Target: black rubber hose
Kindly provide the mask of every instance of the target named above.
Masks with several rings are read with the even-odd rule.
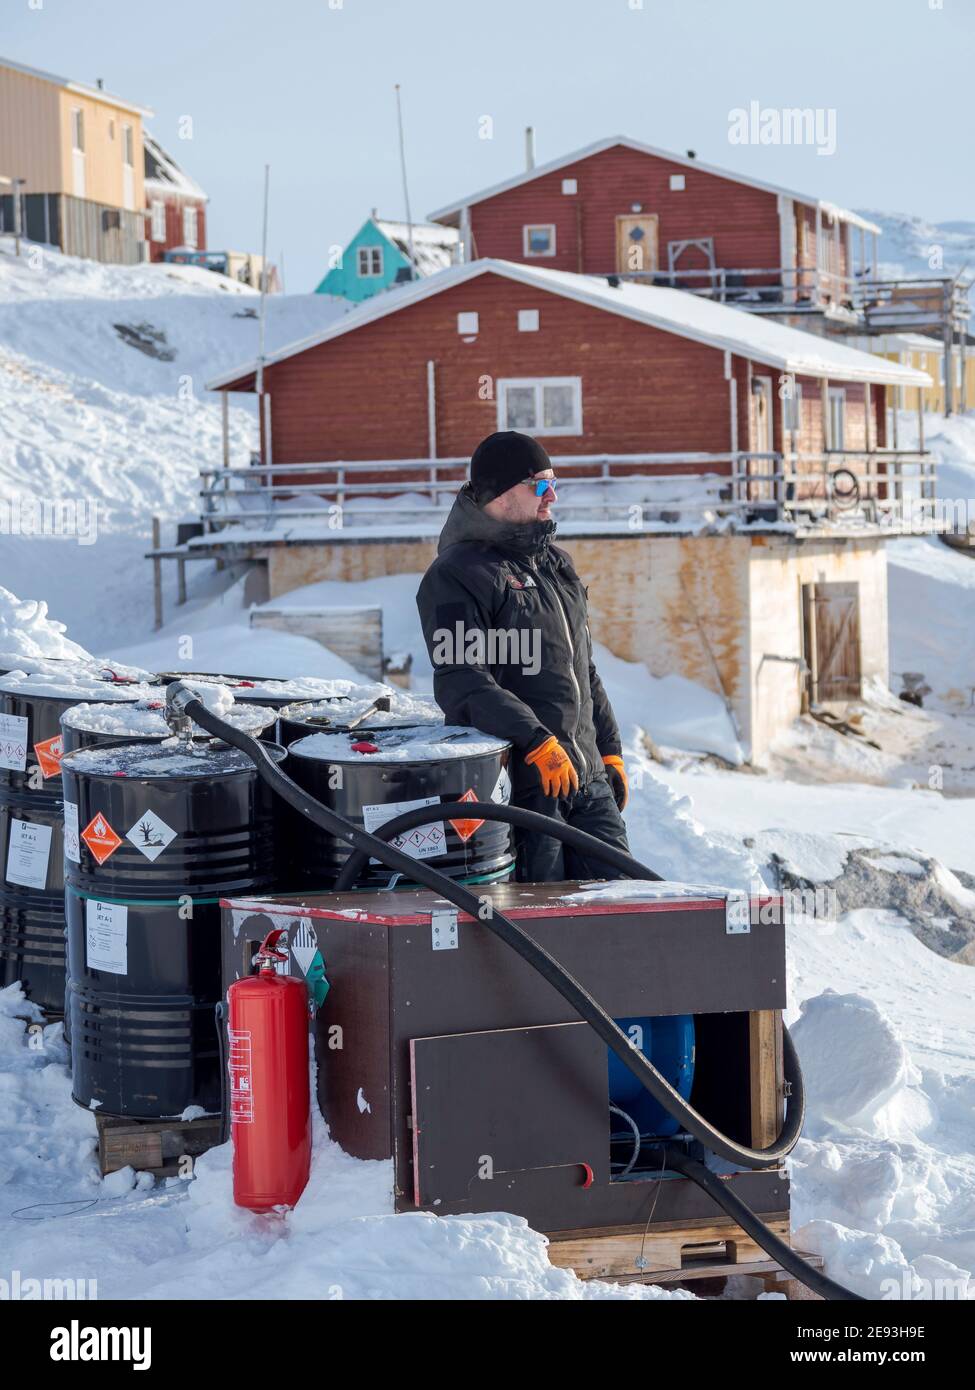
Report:
[[[715,1154],[754,1169],[777,1165],[791,1151],[800,1135],[804,1113],[804,1090],[798,1058],[787,1029],[783,1028],[784,1077],[790,1098],[785,1125],[773,1145],[763,1150],[753,1150],[726,1138],[685,1101],[629,1039],[573,976],[504,914],[496,910],[487,918],[480,917],[481,898],[437,871],[410,858],[372,834],[354,826],[308,795],[280,770],[266,746],[216,716],[191,692],[177,682],[167,689],[167,704],[227,743],[239,748],[253,761],[260,776],[292,806],[317,825],[380,860],[395,871],[408,874],[486,925],[543,976],[593,1029],[639,1081],[689,1133]],[[678,1149],[666,1149],[664,1162],[700,1186],[788,1271],[826,1299],[855,1300],[860,1298],[815,1270],[769,1230],[754,1213],[704,1167]],[[469,816],[473,804],[463,803]],[[492,805],[489,809],[496,815],[501,808]],[[381,828],[389,833],[392,822]]]
[[[378,827],[377,834],[384,840],[390,840],[415,827],[455,816],[459,819],[482,819],[505,823],[557,839],[631,878],[642,880],[663,881],[661,875],[637,861],[627,853],[563,822],[534,811],[498,803],[462,802],[412,808]],[[354,888],[370,857],[368,853],[357,849],[349,856],[332,886],[334,892],[349,891]]]
[[[546,979],[671,1116],[705,1147],[731,1163],[757,1169],[775,1167],[791,1152],[801,1132],[804,1109],[802,1080],[797,1057],[787,1031],[783,1030],[784,1078],[791,1089],[785,1124],[774,1142],[765,1149],[755,1149],[728,1138],[692,1107],[629,1039],[582,984],[513,921],[495,908],[488,917],[481,914],[483,902],[474,892],[346,820],[310,796],[279,768],[266,746],[213,714],[193,692],[177,683],[167,688],[167,705],[179,711],[208,732],[241,750],[253,761],[261,778],[296,810],[320,827],[433,891],[487,927]],[[462,803],[469,816],[471,803]]]
[[[697,1184],[758,1244],[787,1271],[824,1299],[835,1301],[867,1301],[860,1295],[835,1282],[809,1264],[787,1243],[778,1236],[744,1203],[727,1182],[679,1148],[669,1146],[664,1149],[664,1168],[681,1174]]]

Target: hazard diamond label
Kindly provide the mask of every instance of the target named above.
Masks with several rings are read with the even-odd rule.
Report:
[[[98,812],[81,833],[81,838],[86,844],[99,865],[103,864],[123,842],[109,824],[102,814]]]
[[[126,837],[148,860],[154,861],[176,837],[177,833],[153,811],[147,810],[127,832]]]
[[[45,780],[51,777],[60,775],[63,746],[62,736],[59,734],[39,743],[34,744],[34,751]]]
[[[484,823],[484,819],[456,819],[449,822],[463,841],[467,841]],[[478,798],[473,788],[469,788],[458,800],[468,802],[476,802]]]

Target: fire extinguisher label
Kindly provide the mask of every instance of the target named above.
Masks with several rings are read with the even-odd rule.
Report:
[[[252,1068],[252,1036],[250,1032],[228,1029],[229,1058],[228,1063],[230,1086],[230,1110],[231,1122],[237,1124],[249,1124],[254,1122],[253,1073]]]

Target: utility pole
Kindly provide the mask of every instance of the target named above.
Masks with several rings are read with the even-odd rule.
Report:
[[[262,247],[262,262],[260,279],[259,334],[259,347],[256,380],[256,388],[258,399],[259,420],[264,446],[263,451],[265,464],[271,464],[270,421],[264,393],[264,369],[266,334],[266,303],[268,280],[267,256],[269,201],[269,184],[270,164],[265,164]]]
[[[411,263],[411,278],[418,278],[408,187],[406,166],[400,83],[395,84],[400,158],[408,233],[408,242],[410,250]]]

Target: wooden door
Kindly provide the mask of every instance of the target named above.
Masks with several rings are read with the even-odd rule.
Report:
[[[775,472],[775,460],[767,456],[772,454],[774,441],[773,426],[773,385],[771,377],[755,375],[751,380],[749,408],[749,449],[748,474],[756,479],[748,485],[749,500],[767,499],[774,495],[774,488],[767,476]]]
[[[809,670],[809,691],[811,704],[860,698],[862,680],[858,583],[833,582],[803,584],[803,608],[805,655]]]
[[[617,216],[617,271],[621,273],[652,272],[658,268],[658,219],[656,215]]]

